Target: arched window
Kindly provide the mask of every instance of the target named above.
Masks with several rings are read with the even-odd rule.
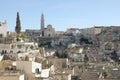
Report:
[[[51,37],[50,33],[49,35],[48,33],[48,37]]]

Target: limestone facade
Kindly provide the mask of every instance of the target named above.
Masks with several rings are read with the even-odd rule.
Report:
[[[49,24],[45,30],[45,37],[55,37],[55,30],[52,26],[52,25]]]
[[[7,23],[5,22],[0,22],[0,35],[2,35],[2,37],[6,37],[7,35]]]

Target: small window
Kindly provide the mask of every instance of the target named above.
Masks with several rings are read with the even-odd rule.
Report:
[[[39,74],[40,73],[39,68],[36,68],[35,71],[35,73]]]

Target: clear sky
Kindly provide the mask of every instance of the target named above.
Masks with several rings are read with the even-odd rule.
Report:
[[[16,23],[16,16],[17,12],[19,12],[21,21],[22,31],[23,31],[26,29],[40,29],[40,22],[41,14],[43,13],[45,17],[45,26],[49,25],[47,24],[52,24],[52,25],[57,31],[61,31],[61,30],[65,31],[68,28],[80,28],[93,27],[94,25],[99,26],[112,26],[110,25],[120,26],[120,0],[1,0],[0,5],[1,6],[0,13],[0,22],[2,22],[5,20],[7,21],[8,29],[8,31],[16,31],[14,30]]]

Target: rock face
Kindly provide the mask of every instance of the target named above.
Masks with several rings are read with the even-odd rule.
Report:
[[[111,26],[113,27],[105,27],[103,31],[99,34],[96,36],[98,37],[100,41],[105,41],[103,42],[110,41],[115,42],[116,41],[120,41],[120,27],[115,27]]]

